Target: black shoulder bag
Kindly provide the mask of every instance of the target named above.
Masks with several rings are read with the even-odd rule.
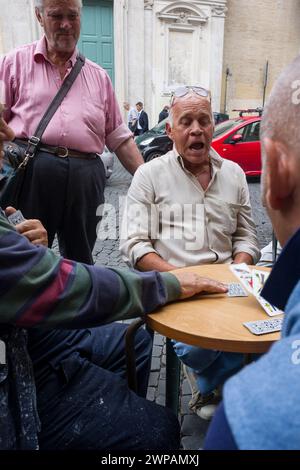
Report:
[[[27,147],[25,150],[20,146],[14,142],[9,142],[4,145],[4,161],[2,170],[0,170],[0,206],[4,208],[8,206],[12,206],[18,208],[22,189],[28,162],[37,154],[41,142],[41,138],[45,130],[56,111],[73,84],[85,62],[85,57],[79,53],[75,64],[70,73],[64,80],[62,85],[50,104],[38,125],[33,136],[28,139]]]

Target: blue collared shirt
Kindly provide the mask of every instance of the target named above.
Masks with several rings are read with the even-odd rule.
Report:
[[[270,302],[286,312],[282,333],[282,339],[276,343],[267,354],[263,355],[261,359],[244,369],[226,383],[225,388],[224,399],[217,412],[208,431],[204,446],[206,450],[221,449],[233,450],[238,449],[299,449],[300,442],[299,423],[300,410],[298,361],[293,361],[293,356],[296,352],[293,341],[299,341],[300,323],[300,228],[289,240],[277,261],[270,275],[262,292],[262,296]]]

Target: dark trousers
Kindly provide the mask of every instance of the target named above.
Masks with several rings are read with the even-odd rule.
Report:
[[[145,400],[151,357],[151,343],[144,330],[140,330],[136,338],[138,395],[129,390],[125,378],[125,362],[124,339],[126,325],[115,324],[92,329],[72,330],[29,331],[29,350],[34,366],[38,407],[42,428],[39,438],[41,449],[106,449],[135,450],[158,449],[165,450],[179,448],[179,427],[177,419],[168,410]],[[101,160],[62,159],[43,152],[30,163],[23,190],[21,209],[25,217],[40,219],[48,231],[50,247],[57,232],[61,255],[71,259],[92,264],[92,251],[96,238],[96,226],[100,219],[96,214],[97,207],[104,202],[105,171]]]
[[[70,338],[75,338],[71,331],[60,331],[60,353],[51,351],[51,341],[45,344],[40,333],[32,331],[29,336],[29,351],[32,358],[36,377],[38,411],[42,425],[39,440],[41,449],[83,449],[106,450],[173,450],[179,448],[179,424],[177,418],[167,409],[145,399],[150,368],[152,344],[148,333],[141,328],[136,335],[136,355],[138,394],[129,390],[125,376],[124,335],[127,325],[117,323],[101,327],[84,330],[87,334],[76,344],[71,344]],[[54,341],[55,349],[59,342]],[[60,361],[59,354],[64,357]],[[68,347],[69,354],[65,354]],[[65,345],[63,340],[65,334]]]
[[[24,184],[22,191],[20,208],[26,218],[38,218],[48,231],[49,248],[57,232],[60,252],[64,257],[89,264],[93,264],[92,251],[97,237],[96,228],[101,218],[96,213],[98,206],[104,202],[105,174],[104,166],[100,158],[88,160],[76,158],[60,158],[46,152],[39,152],[39,155],[33,158],[28,167]]]

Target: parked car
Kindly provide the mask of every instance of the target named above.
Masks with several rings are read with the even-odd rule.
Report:
[[[213,112],[215,124],[216,125],[229,119],[229,115],[224,113],[214,112]]]
[[[136,143],[145,161],[147,162],[162,155],[163,155],[172,149],[173,143],[166,133],[165,129],[167,118],[166,118],[147,132],[135,138]],[[215,123],[223,122],[229,118],[228,114],[216,113],[215,111],[214,115]]]
[[[245,116],[245,112],[241,112],[240,117],[236,119],[231,119],[216,126],[212,143],[212,147],[218,152],[221,157],[238,163],[244,171],[247,176],[259,176],[261,173],[261,156],[260,133],[261,112],[255,110],[257,116],[250,116],[248,110]],[[250,113],[254,113],[252,109]]]
[[[115,154],[110,152],[106,146],[105,147],[103,152],[100,156],[100,157],[102,160],[105,168],[106,178],[108,179],[111,175],[113,170],[114,160]]]
[[[171,140],[167,135],[165,130],[167,118],[158,124],[145,133],[135,138],[135,141],[145,161],[149,161],[162,155],[166,153],[171,149],[173,144]]]

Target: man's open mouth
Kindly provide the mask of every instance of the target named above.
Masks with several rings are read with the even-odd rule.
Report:
[[[204,143],[202,142],[196,142],[198,143],[194,143],[188,147],[192,150],[202,150],[204,147]]]

